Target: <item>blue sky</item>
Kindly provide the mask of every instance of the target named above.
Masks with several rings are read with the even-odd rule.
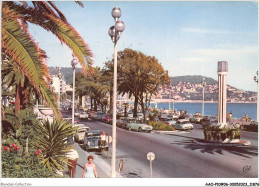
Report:
[[[131,2],[116,1],[110,2],[105,1],[101,2],[94,1],[90,2],[84,2],[85,8],[82,8],[73,2],[57,1],[56,4],[65,15],[71,24],[82,36],[94,54],[95,65],[103,67],[105,61],[112,58],[113,54],[113,44],[108,34],[108,30],[114,23],[111,13],[112,8],[116,6],[120,7],[122,11],[122,15],[120,19],[124,21],[126,27],[118,43],[118,50],[129,48],[140,51],[148,55],[156,57],[166,70],[168,70],[170,76],[193,75],[201,75],[217,79],[217,61],[228,61],[229,70],[228,75],[228,84],[240,89],[256,91],[256,83],[252,80],[258,68],[258,16],[256,3],[250,2],[225,2],[221,1],[217,2],[178,2],[174,1],[156,2],[155,1]],[[47,59],[48,66],[54,66],[71,67],[70,63],[72,59],[71,52],[66,46],[62,46],[58,39],[49,32],[30,24],[30,30],[33,36],[39,43],[40,47],[46,51],[49,58]]]

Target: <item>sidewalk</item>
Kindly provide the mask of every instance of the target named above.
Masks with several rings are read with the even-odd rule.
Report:
[[[77,143],[74,143],[74,146],[77,151],[79,155],[79,158],[77,162],[75,178],[82,178],[82,174],[83,172],[84,166],[87,162],[87,158],[90,154],[89,153],[82,150]],[[95,162],[95,155],[94,158],[93,162],[95,163],[97,171],[99,178],[109,178],[109,174],[105,172],[99,167],[98,163]]]

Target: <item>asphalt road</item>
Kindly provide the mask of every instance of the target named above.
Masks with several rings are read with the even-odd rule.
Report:
[[[201,126],[197,124],[194,124],[194,129],[186,132],[180,131],[175,132],[172,134],[167,134],[149,133],[128,131],[128,130],[117,128],[117,140],[116,163],[117,167],[122,158],[124,162],[124,167],[120,174],[123,177],[135,177],[146,178],[150,177],[150,164],[146,157],[148,152],[154,152],[156,156],[155,160],[152,162],[153,176],[155,178],[244,178],[253,178],[258,177],[258,133],[242,131],[241,139],[250,141],[252,145],[246,146],[230,146],[232,145],[223,146],[219,144],[209,143],[205,143],[203,140],[203,135]],[[105,130],[107,136],[112,134],[112,126],[101,122],[89,120],[78,120],[93,129]],[[111,151],[102,153],[95,152],[91,153],[98,157],[101,164],[101,170],[104,165],[105,170],[109,170],[109,166],[111,161]]]

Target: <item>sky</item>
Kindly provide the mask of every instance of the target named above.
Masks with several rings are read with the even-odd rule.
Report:
[[[108,29],[115,23],[111,13],[113,7],[117,6],[121,8],[122,12],[121,20],[125,22],[125,30],[122,34],[118,44],[118,51],[128,48],[142,52],[150,56],[155,56],[166,70],[168,70],[170,76],[196,75],[200,75],[213,78],[217,80],[217,65],[218,61],[228,61],[228,84],[237,88],[252,91],[257,91],[257,86],[253,79],[259,66],[258,61],[259,50],[258,41],[258,10],[256,2],[239,2],[230,1],[206,2],[186,1],[182,2],[170,1],[145,1],[141,2],[135,1],[101,1],[103,2],[93,1],[83,2],[86,7],[82,8],[73,2],[57,1],[55,3],[64,14],[71,25],[78,31],[94,54],[94,65],[102,68],[107,60],[112,59],[114,50],[112,41],[108,35]],[[72,51],[58,40],[55,36],[39,27],[29,24],[29,28],[35,40],[39,42],[40,47],[45,50],[48,56],[47,62],[48,66],[52,66],[71,67]]]

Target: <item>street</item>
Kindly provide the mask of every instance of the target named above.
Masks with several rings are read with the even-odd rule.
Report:
[[[121,158],[124,162],[124,166],[120,176],[128,178],[133,177],[147,178],[150,177],[150,166],[146,156],[148,152],[154,152],[156,157],[152,163],[153,175],[154,178],[244,178],[251,178],[258,177],[257,173],[258,169],[258,134],[254,132],[248,132],[242,131],[241,139],[250,141],[252,145],[246,146],[241,146],[223,145],[211,143],[205,143],[203,140],[203,133],[201,125],[197,124],[194,124],[194,130],[185,132],[181,131],[177,131],[171,134],[167,134],[136,132],[125,130],[126,129],[117,128],[117,139],[116,162],[117,169]],[[93,130],[97,129],[104,130],[108,136],[112,134],[112,126],[98,121],[76,119],[88,126]],[[109,150],[107,159],[107,152],[101,153],[95,152],[91,153],[104,160],[110,166],[111,150]],[[70,113],[63,113],[68,117]]]

